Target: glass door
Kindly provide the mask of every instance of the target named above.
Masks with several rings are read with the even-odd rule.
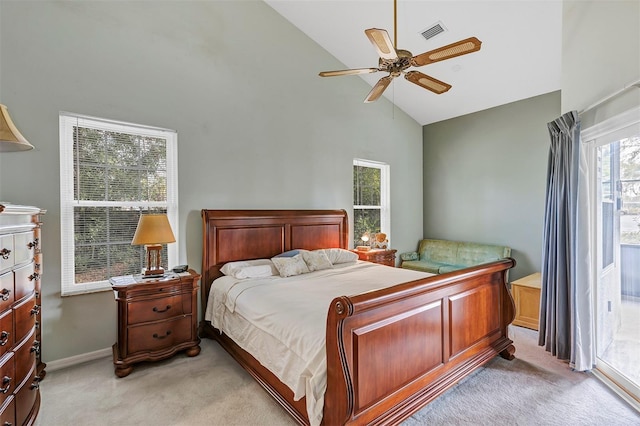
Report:
[[[596,193],[594,203],[596,238],[595,250],[596,282],[595,294],[597,370],[622,389],[633,399],[640,402],[640,366],[638,355],[640,351],[640,132],[636,126],[630,126],[627,133],[618,131],[595,139]]]

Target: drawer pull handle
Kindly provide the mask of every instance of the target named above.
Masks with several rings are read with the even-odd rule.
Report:
[[[160,336],[156,333],[154,333],[152,337],[156,339],[163,339],[167,337],[171,334],[171,330],[167,331],[165,335],[161,336]]]
[[[37,356],[38,355],[40,354],[40,342],[36,340],[35,339],[34,343],[30,349],[30,352],[35,352]]]
[[[12,426],[12,423],[7,421],[4,423],[4,426]]]
[[[34,305],[34,306],[31,311],[30,310],[31,315],[36,315],[40,313],[40,306],[38,305]]]
[[[36,280],[40,278],[40,274],[36,272],[35,272],[27,278],[31,281]]]
[[[157,313],[163,313],[168,311],[171,307],[171,305],[167,305],[166,308],[162,309],[159,309],[156,307],[153,308],[153,311]]]
[[[2,258],[2,259],[6,260],[8,259],[11,252],[11,250],[4,248],[1,250],[0,251],[0,255]]]
[[[10,296],[11,290],[4,288],[0,293],[2,301],[6,301],[8,300]]]
[[[40,376],[36,375],[33,380],[32,385],[31,383],[30,388],[31,390],[35,389],[38,389],[40,385],[39,386],[39,382],[43,379]]]
[[[9,390],[10,389],[11,377],[5,376],[4,377],[2,380],[2,385],[5,387],[0,388],[0,392],[1,392],[4,394],[6,394]]]
[[[39,244],[39,239],[37,238],[36,237],[33,241],[28,243],[27,246],[29,249],[36,248]]]
[[[8,342],[8,341],[10,334],[8,331],[2,331],[0,334],[0,346],[5,346]]]

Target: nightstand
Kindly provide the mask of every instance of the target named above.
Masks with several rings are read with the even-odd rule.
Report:
[[[133,371],[133,364],[145,361],[156,361],[168,358],[185,349],[187,356],[196,356],[200,353],[199,339],[197,333],[197,292],[200,276],[193,270],[179,274],[169,273],[160,278],[143,278],[138,275],[115,277],[110,279],[118,310],[118,340],[113,346],[113,360],[116,376],[125,377]]]
[[[395,267],[395,253],[398,251],[394,249],[370,249],[372,250],[365,251],[353,250],[353,252],[358,254],[360,260],[367,261],[384,265],[389,266]]]
[[[511,283],[511,290],[516,309],[516,316],[512,324],[528,328],[535,330],[539,330],[539,316],[540,302],[541,280],[541,273],[536,273],[516,280]]]

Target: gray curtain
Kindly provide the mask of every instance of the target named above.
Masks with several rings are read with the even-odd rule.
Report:
[[[557,358],[570,361],[571,365],[578,370],[591,369],[593,364],[592,323],[589,242],[589,214],[586,155],[580,146],[580,123],[577,112],[572,111],[547,124],[551,140],[548,165],[543,244],[539,344]]]

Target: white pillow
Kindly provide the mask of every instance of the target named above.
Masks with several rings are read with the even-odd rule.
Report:
[[[310,271],[314,271],[328,269],[334,267],[323,250],[319,250],[310,252],[306,251],[301,253],[304,260],[306,264]]]
[[[358,254],[345,249],[337,248],[331,248],[327,249],[321,249],[327,256],[329,260],[333,265],[337,264],[342,263],[354,262],[358,260]]]
[[[298,275],[310,272],[308,267],[304,260],[300,254],[290,257],[275,257],[271,259],[273,263],[279,272],[281,277],[286,277]]]
[[[278,275],[279,273],[273,264],[270,259],[256,259],[258,260],[239,261],[226,263],[219,271],[228,276],[232,276],[238,279],[257,278]]]

